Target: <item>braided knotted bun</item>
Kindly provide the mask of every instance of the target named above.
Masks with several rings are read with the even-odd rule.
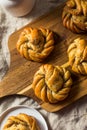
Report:
[[[83,74],[83,75],[87,74],[87,40],[79,38],[75,39],[69,47],[67,53],[68,51],[69,63],[71,66],[73,71],[77,72],[75,73]]]
[[[4,125],[3,130],[40,130],[38,126],[35,118],[31,116],[21,113],[16,116],[10,116],[7,120],[6,124]]]
[[[62,17],[63,21],[63,25],[67,28],[74,32],[79,33],[83,33],[87,32],[87,0],[68,0],[66,3],[66,4],[63,11]]]
[[[27,58],[26,59],[35,61],[40,62],[44,60],[52,51],[54,48],[54,41],[53,32],[47,29],[39,28],[40,29],[32,28],[25,28],[21,34],[17,43],[17,49],[23,57]]]
[[[71,76],[69,71],[64,68],[63,68],[59,66],[55,66],[55,67],[49,64],[44,64],[46,65],[42,65],[36,73],[33,80],[32,86],[34,90],[36,96],[42,100],[46,102],[55,103],[59,102],[57,101],[61,101],[63,100],[67,97],[69,93],[71,88],[72,82]]]

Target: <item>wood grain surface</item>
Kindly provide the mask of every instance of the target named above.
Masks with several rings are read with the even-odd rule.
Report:
[[[87,36],[85,35],[79,35],[75,34],[68,30],[63,27],[62,22],[61,16],[62,10],[64,5],[63,4],[59,6],[56,9],[49,13],[44,16],[41,17],[30,24],[27,25],[19,30],[15,32],[9,37],[8,44],[10,52],[11,58],[11,65],[9,69],[9,70],[0,84],[0,98],[5,96],[15,94],[19,94],[31,97],[41,105],[41,107],[50,112],[54,112],[59,110],[63,108],[77,100],[87,94],[87,77],[85,76],[81,76],[73,74],[72,75],[72,76],[74,83],[71,90],[70,94],[67,99],[61,102],[59,102],[56,104],[52,104],[43,102],[36,97],[33,92],[31,84],[33,79],[33,76],[38,69],[40,65],[47,63],[55,65],[60,65],[64,64],[68,61],[67,54],[67,49],[71,41],[76,38],[80,36],[84,38],[86,38]],[[28,61],[22,57],[20,55],[17,51],[16,48],[16,43],[21,32],[26,26],[31,27],[40,27],[47,28],[55,32],[55,48],[48,58],[42,63],[32,62],[33,61]]]

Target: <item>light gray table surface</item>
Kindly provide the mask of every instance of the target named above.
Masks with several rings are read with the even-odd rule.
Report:
[[[26,105],[37,109],[44,117],[46,119],[49,130],[87,130],[87,95],[76,102],[65,108],[59,111],[54,113],[50,113],[44,110],[35,102],[31,99],[27,97],[20,96],[14,95],[16,96],[11,96],[5,97],[0,99],[0,114],[10,107],[12,107],[18,105]],[[10,66],[10,56],[7,43],[9,35],[13,32],[17,30],[40,16],[51,10],[60,4],[64,0],[36,0],[35,6],[34,7],[31,13],[25,17],[17,18],[12,16],[3,10],[3,9],[0,5],[0,80],[4,80],[3,79],[6,73]]]

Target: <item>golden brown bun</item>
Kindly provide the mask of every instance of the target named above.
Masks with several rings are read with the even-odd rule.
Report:
[[[40,130],[38,126],[35,118],[31,116],[21,113],[16,116],[10,116],[7,121],[3,129],[4,130]]]
[[[63,21],[63,25],[67,28],[74,32],[79,33],[83,33],[87,32],[87,0],[68,0],[66,3],[66,4],[63,11],[62,17]]]
[[[75,39],[69,47],[68,50],[69,63],[71,66],[73,71],[74,71],[80,74],[85,74],[83,75],[87,74],[87,40],[79,38]]]
[[[27,58],[26,59],[35,61],[40,62],[44,60],[52,51],[54,48],[54,43],[53,32],[48,30],[49,29],[38,28],[40,29],[32,28],[25,28],[21,34],[17,43],[17,49],[23,57]]]
[[[49,64],[44,64],[46,65],[42,65],[36,73],[33,80],[32,86],[34,90],[36,96],[42,100],[46,102],[55,103],[59,101],[61,101],[65,99],[68,95],[70,91],[72,83],[72,81],[71,76],[69,71],[64,68],[63,68],[59,66],[53,66]]]

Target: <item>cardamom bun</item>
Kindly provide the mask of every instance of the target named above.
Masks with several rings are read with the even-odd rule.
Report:
[[[20,35],[20,36],[17,43],[17,49],[20,54],[28,60],[36,61],[37,62],[41,62],[51,53],[54,48],[54,39],[53,32],[48,29],[38,28],[40,29],[35,28],[31,28],[27,27],[29,28],[25,28]]]
[[[67,52],[68,54],[69,59],[69,63],[73,71],[79,74],[81,74],[86,75],[87,73],[87,40],[86,40],[82,38],[76,38],[70,45]]]
[[[35,118],[26,114],[22,113],[21,113],[16,116],[10,116],[7,120],[6,124],[4,126],[3,130],[40,130],[38,126]]]
[[[56,103],[59,101],[61,101],[65,99],[69,94],[70,90],[71,90],[72,80],[70,72],[66,69],[59,66],[55,66],[48,64],[44,64],[46,65],[42,65],[36,73],[35,73],[32,85],[33,88],[36,96],[40,99],[45,102]]]
[[[86,33],[87,31],[87,0],[67,0],[66,4],[63,10],[62,16],[63,24],[66,28],[76,33]]]

